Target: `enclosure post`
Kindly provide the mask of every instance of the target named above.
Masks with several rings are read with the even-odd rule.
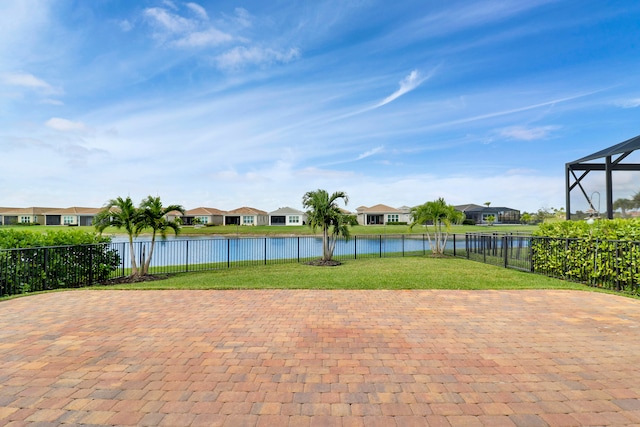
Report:
[[[188,262],[189,256],[189,240],[186,240],[186,248],[185,253],[186,251],[185,258],[185,271],[188,272],[189,270],[189,260]]]
[[[405,237],[406,236],[402,235],[402,254],[404,258],[405,255]]]
[[[300,238],[298,235],[297,240],[297,256],[298,264],[300,261]]]
[[[264,265],[268,264],[267,263],[267,239],[265,236],[264,241]]]
[[[382,235],[379,235],[379,255],[381,259],[382,257]]]
[[[227,238],[227,268],[230,268],[230,238]]]

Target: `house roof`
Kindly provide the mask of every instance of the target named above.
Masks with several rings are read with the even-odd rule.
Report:
[[[293,214],[304,215],[305,213],[296,209],[288,207],[283,207],[269,213],[269,215],[274,215]]]
[[[227,213],[227,212],[220,210],[216,208],[201,207],[197,207],[199,208],[196,208],[185,211],[185,215],[199,215],[203,216],[212,215],[223,215]]]
[[[402,211],[398,209],[382,204],[378,204],[376,205],[368,208],[363,206],[356,210],[360,213],[390,213],[388,212],[397,213],[401,213]]]
[[[1,208],[3,215],[42,215],[46,212],[56,209],[57,208],[39,207],[30,207],[26,208]]]
[[[65,208],[51,209],[43,213],[46,215],[96,215],[102,210],[101,208],[81,207],[70,207],[69,208]]]
[[[497,207],[488,206],[490,207],[471,204],[464,205],[454,206],[455,209],[462,212],[477,212],[490,213],[508,211],[519,211],[513,208],[496,206]]]
[[[267,212],[253,208],[249,207],[241,207],[227,212],[226,214],[229,215],[237,214],[252,215],[267,215]]]

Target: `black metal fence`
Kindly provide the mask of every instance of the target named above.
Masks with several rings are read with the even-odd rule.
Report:
[[[0,296],[62,288],[88,286],[129,275],[132,269],[131,250],[128,242],[115,242],[109,244],[0,250]],[[314,236],[293,237],[250,237],[166,240],[156,241],[149,274],[163,274],[202,271],[245,266],[303,262],[319,258],[322,254],[322,239]],[[427,235],[389,235],[353,236],[350,240],[339,239],[334,250],[334,260],[373,258],[412,256],[424,255],[430,251]],[[139,268],[151,249],[150,241],[134,242],[133,249],[135,261]],[[455,241],[449,243],[451,251],[456,252]]]
[[[635,294],[640,293],[640,242],[636,241],[607,240],[588,238],[557,238],[493,233],[489,234],[477,233],[467,233],[465,237],[465,250],[458,252],[457,256],[464,256],[469,259],[491,264],[527,271],[552,277],[586,284],[592,286]]]
[[[498,234],[469,233],[464,235],[451,235],[444,253],[477,261],[626,292],[637,293],[640,280],[640,242],[575,239],[561,239],[510,234]],[[62,288],[89,286],[129,275],[131,271],[131,254],[128,241],[107,244],[0,250],[0,296]],[[314,236],[293,237],[254,237],[170,240],[156,242],[149,272],[153,274],[179,273],[231,268],[245,266],[303,262],[319,258],[322,253],[322,239]],[[421,256],[430,252],[427,235],[374,235],[354,236],[349,240],[339,239],[334,252],[334,260],[392,257]],[[141,265],[151,249],[150,241],[134,242],[134,253],[137,265]]]

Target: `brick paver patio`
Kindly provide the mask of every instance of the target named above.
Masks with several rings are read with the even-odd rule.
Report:
[[[283,426],[520,426],[640,425],[640,300],[588,292],[555,291],[109,291],[93,290],[43,294],[0,303],[0,425]]]

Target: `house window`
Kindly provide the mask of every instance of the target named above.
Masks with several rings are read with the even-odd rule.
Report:
[[[295,215],[296,216],[289,216],[289,223],[295,224],[299,224],[300,223],[300,219],[299,216]]]
[[[63,223],[64,225],[73,224],[74,222],[74,217],[72,216],[64,216],[63,219]]]
[[[397,214],[388,214],[387,217],[387,222],[399,222],[399,215]]]
[[[242,217],[243,225],[253,225],[254,223],[254,216],[244,216]]]
[[[201,224],[208,224],[209,222],[209,217],[207,216],[197,216],[196,218],[199,222]]]
[[[27,216],[21,216],[20,218],[20,222],[23,223],[31,223],[31,217]]]

